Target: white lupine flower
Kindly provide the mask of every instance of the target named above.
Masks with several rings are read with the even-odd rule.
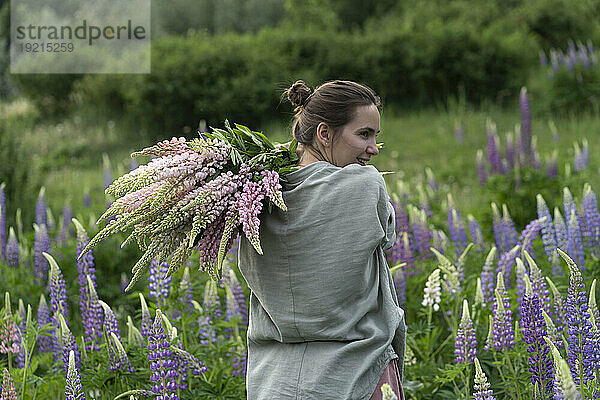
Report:
[[[441,300],[441,290],[440,273],[440,269],[436,269],[428,278],[424,292],[424,298],[422,304],[424,306],[432,306],[435,312],[439,310],[439,304]]]

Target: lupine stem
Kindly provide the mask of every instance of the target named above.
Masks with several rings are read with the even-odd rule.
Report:
[[[503,373],[502,372],[502,368],[499,367],[498,370],[499,373],[504,386],[507,387],[508,387],[508,385]],[[498,361],[496,355],[496,351],[492,351],[495,363],[498,364]]]
[[[516,392],[517,392],[517,399],[520,400],[521,398],[520,388],[517,379],[517,375],[515,370],[512,365],[510,358],[506,349],[504,349],[503,354],[504,352],[504,357],[507,362],[507,365],[509,369],[512,374],[514,380]]]

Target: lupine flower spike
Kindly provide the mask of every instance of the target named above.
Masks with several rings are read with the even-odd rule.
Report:
[[[6,248],[7,244],[6,239],[6,198],[4,189],[6,185],[3,181],[0,185],[0,258],[6,260],[7,258]]]
[[[65,396],[66,400],[84,400],[86,399],[80,379],[80,374],[76,362],[75,352],[71,350],[68,357],[68,367],[66,383],[65,390]]]
[[[496,251],[496,247],[494,245],[489,252],[486,258],[481,274],[481,283],[485,301],[488,302],[493,300],[495,284],[495,278],[494,267],[493,265]]]
[[[565,313],[568,345],[568,362],[574,381],[578,385],[586,385],[594,379],[594,371],[597,367],[600,360],[600,351],[598,342],[592,326],[588,305],[586,299],[585,286],[579,269],[570,257],[559,249],[558,251],[561,256],[568,264],[570,271],[570,284],[568,291],[565,307]]]
[[[495,400],[493,393],[494,392],[490,389],[490,385],[485,374],[482,369],[478,359],[475,356],[474,361],[475,367],[474,390],[473,395],[475,400]]]
[[[132,345],[136,345],[140,347],[142,347],[144,343],[144,338],[141,333],[135,326],[131,317],[132,316],[128,316],[127,319],[128,334],[127,337],[128,344]]]
[[[153,383],[152,392],[157,395],[156,400],[179,400],[179,396],[176,395],[177,388],[176,379],[178,375],[174,368],[175,364],[171,357],[173,352],[170,348],[171,346],[164,328],[162,314],[158,308],[156,314],[148,340],[148,345],[147,347],[150,352],[148,356],[152,373],[150,378]]]
[[[547,334],[546,326],[542,312],[539,296],[533,292],[532,286],[527,275],[524,277],[526,289],[525,294],[521,307],[521,319],[520,323],[522,330],[522,336],[523,340],[527,345],[527,351],[529,354],[529,360],[532,385],[537,388],[540,394],[540,398],[547,398],[552,394],[553,381],[552,360],[548,357],[550,350],[544,339]]]
[[[68,371],[70,353],[74,353],[76,369],[80,370],[81,364],[81,359],[78,346],[75,339],[67,325],[67,324],[62,314],[58,314],[58,318],[60,326],[60,332],[62,352],[62,356],[65,373],[66,375]]]
[[[88,300],[85,308],[85,312],[82,316],[85,334],[85,348],[88,350],[99,350],[100,346],[99,347],[100,339],[103,334],[102,328],[103,322],[103,310],[92,280],[88,274],[87,278],[88,290]]]
[[[568,400],[581,400],[582,398],[581,392],[577,390],[575,383],[568,364],[562,357],[556,347],[548,337],[545,337],[546,342],[551,349],[552,354],[554,361],[554,395],[553,399]]]
[[[598,280],[594,279],[590,287],[590,291],[588,305],[591,320],[592,324],[592,328],[595,329],[597,333],[600,333],[600,314],[597,306],[595,293],[596,283]]]
[[[470,364],[477,354],[477,343],[472,321],[469,314],[469,306],[466,298],[463,302],[463,311],[456,338],[454,355],[455,353],[455,362],[462,363]]]
[[[143,337],[148,337],[152,328],[152,322],[151,315],[144,297],[142,293],[139,293],[139,298],[140,298],[142,318],[141,321],[141,333]]]
[[[3,372],[2,389],[0,396],[0,400],[17,400],[17,394],[16,390],[14,386],[14,382],[8,370],[5,368]]]
[[[546,280],[551,289],[553,296],[553,311],[552,315],[554,316],[554,321],[559,332],[562,333],[564,324],[564,315],[565,311],[563,297],[558,290],[553,282],[550,278],[546,277]]]
[[[501,272],[499,273],[497,279],[497,286],[495,292],[495,297],[496,301],[492,304],[493,316],[492,345],[496,351],[501,351],[505,349],[509,349],[514,347],[514,329],[513,325],[512,312],[510,309],[510,299],[508,298],[508,294],[504,286],[504,279]]]
[[[550,305],[550,294],[546,286],[546,282],[542,275],[541,271],[533,259],[527,251],[524,251],[524,254],[529,266],[530,270],[530,280],[534,293],[539,297],[541,305],[546,312],[549,313],[551,312]]]
[[[7,264],[16,269],[19,265],[19,244],[16,236],[13,227],[9,227],[9,236],[6,251]]]
[[[428,307],[431,306],[435,312],[439,310],[439,304],[441,300],[441,292],[440,273],[440,269],[435,269],[429,277],[426,283],[426,286],[424,290],[425,295],[421,305]]]

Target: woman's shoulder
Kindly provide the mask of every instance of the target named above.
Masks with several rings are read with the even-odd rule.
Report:
[[[353,184],[366,187],[374,186],[380,188],[385,188],[385,181],[377,168],[371,165],[363,166],[356,164],[351,164],[339,169],[332,174],[332,178],[346,184]]]

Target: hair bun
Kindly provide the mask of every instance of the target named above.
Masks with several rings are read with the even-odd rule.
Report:
[[[311,93],[313,91],[301,80],[297,80],[286,92],[288,99],[295,107],[302,106]]]

